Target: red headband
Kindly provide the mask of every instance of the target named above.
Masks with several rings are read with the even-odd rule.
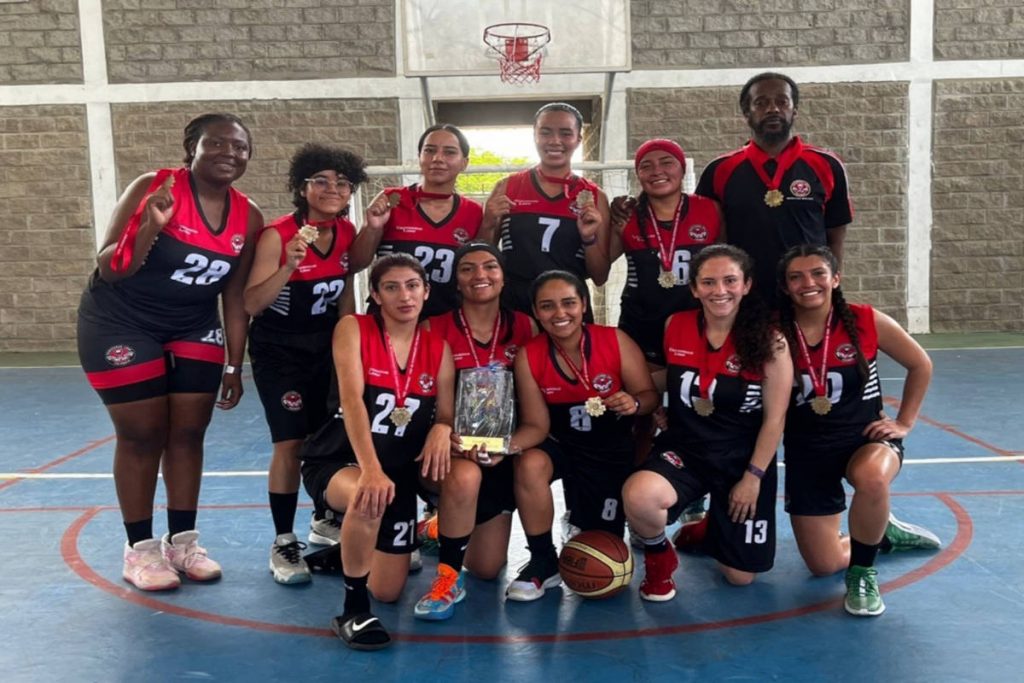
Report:
[[[648,154],[653,151],[664,151],[677,159],[685,170],[686,167],[685,154],[681,146],[677,143],[668,139],[659,138],[646,141],[638,148],[635,154],[635,170],[637,170],[642,159]]]

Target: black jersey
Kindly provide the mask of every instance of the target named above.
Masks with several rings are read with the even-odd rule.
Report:
[[[769,304],[775,300],[775,267],[782,254],[791,247],[804,244],[826,245],[826,230],[849,224],[853,215],[845,170],[839,158],[829,151],[804,144],[799,137],[794,137],[789,146],[773,160],[752,142],[741,148],[713,160],[703,171],[696,192],[718,201],[722,208],[727,228],[728,242],[747,251],[755,260],[754,288]],[[768,187],[754,168],[759,164],[770,177],[780,161],[784,164],[792,163],[782,177],[779,189],[783,196],[782,204],[773,208],[764,201]]]

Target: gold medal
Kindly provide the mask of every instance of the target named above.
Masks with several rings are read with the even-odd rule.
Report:
[[[588,190],[582,190],[576,195],[575,206],[580,210],[594,203],[593,193]]]
[[[816,396],[810,401],[810,405],[814,413],[823,416],[828,414],[831,410],[832,405],[828,397],[824,396]]]
[[[391,192],[386,195],[389,208],[393,209],[398,206],[401,201],[401,194],[397,192]]]
[[[298,231],[301,239],[306,242],[307,245],[312,243],[317,239],[319,232],[316,227],[305,223]]]
[[[601,398],[598,396],[592,396],[585,401],[585,409],[587,414],[592,417],[599,417],[605,413],[607,409]]]
[[[670,289],[674,287],[678,284],[678,279],[672,271],[662,270],[658,277],[658,284],[665,289]]]
[[[698,397],[693,400],[693,406],[696,413],[702,417],[707,417],[713,414],[714,410],[713,400],[701,397]]]
[[[770,189],[764,196],[764,203],[770,207],[776,208],[782,205],[784,201],[784,196],[780,189]]]
[[[398,406],[393,409],[389,415],[390,421],[397,427],[406,427],[411,421],[412,415],[409,409],[404,406]]]

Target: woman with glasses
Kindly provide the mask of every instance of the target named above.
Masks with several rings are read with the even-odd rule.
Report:
[[[354,300],[349,283],[351,274],[348,251],[355,237],[354,225],[346,218],[353,189],[366,179],[364,159],[351,152],[313,143],[301,147],[292,157],[287,184],[296,210],[271,222],[259,237],[254,263],[244,295],[246,311],[255,317],[250,330],[250,354],[254,377],[274,444],[267,488],[276,537],[270,553],[270,569],[276,582],[288,584],[310,581],[310,571],[301,556],[302,547],[293,531],[300,480],[299,449],[306,435],[316,430],[327,418],[327,402],[332,379],[331,334],[340,316],[354,312]],[[317,508],[311,521],[310,542],[325,544],[338,543],[338,524]]]
[[[398,252],[411,254],[422,264],[429,280],[430,293],[423,310],[424,318],[450,311],[458,306],[454,269],[454,255],[456,250],[476,237],[481,224],[482,208],[478,203],[456,193],[455,187],[459,174],[468,167],[470,150],[468,140],[459,128],[450,124],[436,124],[426,129],[418,142],[419,160],[422,182],[406,187],[387,187],[373,199],[366,211],[366,221],[352,248],[352,263],[355,270],[363,269],[376,257]]]

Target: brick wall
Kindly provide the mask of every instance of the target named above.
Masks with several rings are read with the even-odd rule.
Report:
[[[123,189],[139,174],[161,166],[179,166],[183,157],[182,130],[192,117],[208,111],[227,111],[240,116],[252,132],[255,152],[246,174],[236,185],[259,205],[268,219],[292,210],[290,195],[284,190],[290,158],[298,146],[306,142],[313,141],[342,146],[361,154],[370,165],[399,164],[398,117],[397,101],[389,99],[357,99],[352,100],[228,101],[213,103],[158,103],[113,105],[113,117],[118,189]]]
[[[632,56],[633,68],[755,67],[871,63],[907,60],[909,53],[909,0],[762,0],[752,12],[750,3],[733,0],[709,0],[702,2],[687,0],[631,0]]]
[[[1024,59],[1024,5],[1018,0],[935,0],[934,37],[934,55],[936,59]]]
[[[391,0],[297,0],[286,3],[263,0],[223,0],[214,4],[204,0],[104,0],[104,18],[110,82],[140,82],[254,80],[392,76],[396,73],[394,47],[395,3]]]
[[[1024,146],[1024,79],[995,81],[937,81],[935,91],[931,316],[933,331],[1024,331]]]
[[[83,106],[0,107],[0,351],[21,350],[45,351],[73,349],[75,334],[75,316],[79,295],[94,264],[94,238],[92,226],[85,111]]]
[[[907,144],[907,85],[902,83],[802,84],[800,110],[795,128],[807,142],[833,150],[846,162],[856,214],[847,234],[845,253],[846,266],[844,289],[852,301],[868,301],[905,322],[905,275]],[[706,163],[719,154],[741,146],[748,138],[748,129],[738,110],[738,88],[692,88],[688,89],[640,89],[628,91],[629,147],[630,154],[647,138],[663,136],[676,139],[693,159],[698,176]]]
[[[81,83],[82,77],[81,54],[76,0],[30,0],[22,3],[0,3],[0,85],[51,83]]]

